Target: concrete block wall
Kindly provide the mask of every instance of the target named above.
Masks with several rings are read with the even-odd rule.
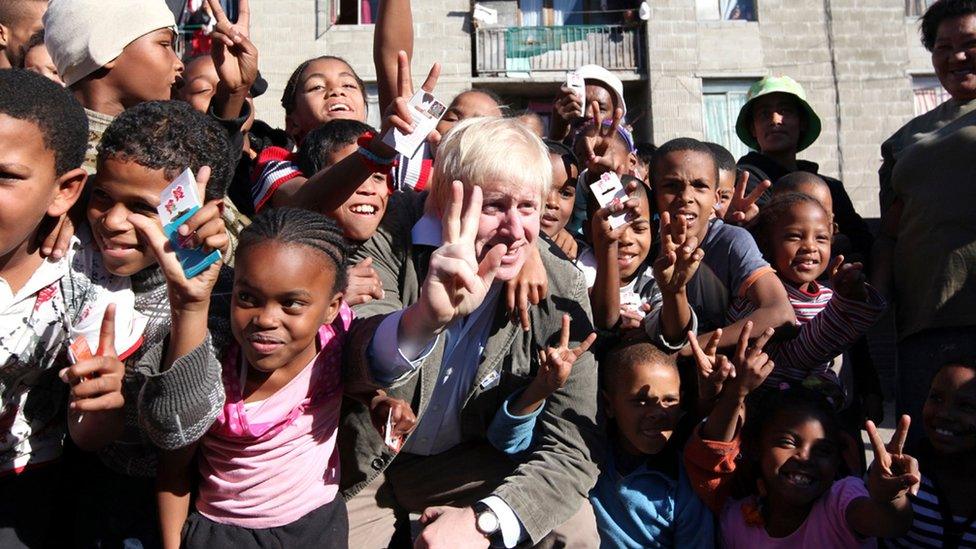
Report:
[[[918,43],[917,19],[905,17],[903,2],[888,0],[831,0],[831,16],[829,20],[823,2],[798,2],[794,0],[758,0],[758,22],[696,20],[695,0],[663,0],[654,2],[648,27],[649,91],[653,123],[652,136],[657,144],[681,135],[704,137],[701,83],[710,78],[749,79],[773,74],[791,76],[804,86],[811,104],[822,120],[823,130],[817,142],[800,156],[820,164],[822,173],[842,178],[859,212],[866,217],[878,216],[877,181],[881,142],[913,116],[910,73],[932,73],[928,55]]]

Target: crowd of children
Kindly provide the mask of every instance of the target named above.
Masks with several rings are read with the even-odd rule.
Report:
[[[442,118],[412,155],[397,151],[383,138],[386,133],[414,134],[411,0],[381,0],[376,8],[375,49],[383,127],[367,125],[366,86],[349,62],[326,54],[295,67],[283,90],[284,129],[262,122],[252,100],[267,89],[249,33],[249,2],[240,0],[232,23],[217,0],[205,2],[213,18],[211,54],[179,59],[173,51],[175,20],[164,0],[3,0],[0,11],[0,91],[0,547],[875,547],[975,547],[976,357],[960,352],[937,366],[919,417],[900,416],[888,444],[877,433],[879,384],[864,337],[890,304],[867,280],[873,238],[838,180],[817,175],[817,165],[795,157],[820,134],[820,122],[793,79],[769,76],[754,86],[737,122],[738,136],[755,151],[738,161],[722,146],[682,136],[659,145],[634,142],[621,81],[600,66],[579,67],[584,96],[567,85],[555,91],[549,126],[534,112],[511,113],[498,95],[474,88],[447,100]],[[195,208],[164,218],[169,192],[200,197]],[[618,180],[623,197],[603,202],[596,188]],[[437,95],[437,64],[417,90]],[[187,249],[214,260],[189,271]],[[874,457],[865,463],[864,432]]]

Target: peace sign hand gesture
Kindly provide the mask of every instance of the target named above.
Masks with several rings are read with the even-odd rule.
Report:
[[[686,285],[696,272],[704,256],[704,252],[699,246],[699,239],[695,236],[688,236],[687,231],[687,224],[683,215],[677,215],[673,221],[669,212],[662,212],[660,223],[661,247],[660,255],[652,266],[654,277],[662,293],[675,294],[683,291]]]
[[[459,180],[452,183],[452,196],[444,216],[443,235],[443,245],[432,253],[427,274],[417,304],[423,314],[422,321],[436,333],[455,319],[471,314],[484,300],[497,272],[507,248],[499,243],[489,250],[479,262],[477,256],[476,241],[482,207],[482,189],[477,186],[472,186],[469,204],[464,208],[464,186]]]
[[[875,459],[870,468],[867,482],[869,494],[874,501],[880,503],[889,503],[904,496],[909,492],[917,495],[921,478],[917,460],[902,451],[910,424],[910,417],[904,414],[899,420],[889,445],[884,444],[873,421],[865,421],[865,428],[871,441]]]
[[[749,340],[754,324],[750,321],[745,324],[741,332],[732,361],[734,368],[734,373],[730,376],[736,379],[727,386],[739,400],[744,400],[746,396],[761,386],[774,368],[774,362],[764,350],[765,346],[774,334],[774,329],[770,327],[760,334],[753,343],[749,345]]]
[[[249,21],[250,17],[249,0],[238,0],[238,22],[234,25],[227,17],[219,0],[206,0],[216,21],[215,29],[211,35],[213,39],[211,53],[221,84],[226,87],[228,94],[241,97],[247,94],[258,76],[258,50],[249,38]]]
[[[695,333],[691,331],[687,332],[687,336],[696,360],[699,383],[699,401],[708,402],[714,399],[721,393],[726,381],[735,378],[735,370],[731,363],[726,356],[717,353],[718,344],[722,334],[722,329],[717,329],[712,334],[703,349]]]
[[[575,348],[569,348],[570,336],[570,315],[563,314],[559,346],[555,348],[551,347],[540,351],[540,366],[536,376],[531,383],[540,389],[540,393],[549,395],[563,387],[569,376],[575,362],[589,349],[596,339],[596,334],[592,333]]]
[[[763,180],[753,191],[746,195],[746,189],[749,178],[749,172],[744,170],[739,173],[734,189],[734,192],[725,216],[725,220],[740,225],[746,225],[753,221],[759,214],[759,208],[756,203],[771,185],[770,180]]]
[[[866,277],[863,272],[863,264],[858,262],[845,264],[843,255],[838,255],[832,262],[829,268],[831,288],[838,294],[845,298],[857,301],[864,302],[868,300],[868,293],[866,285]]]
[[[587,163],[587,168],[592,175],[598,176],[603,173],[617,171],[619,167],[611,154],[612,146],[623,117],[623,110],[619,108],[615,109],[612,116],[612,122],[609,126],[604,125],[598,102],[594,101],[590,106],[594,122],[593,135],[582,134],[576,141],[576,155]]]

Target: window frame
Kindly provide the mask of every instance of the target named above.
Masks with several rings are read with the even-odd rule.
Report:
[[[742,98],[741,104],[745,104],[745,98],[750,87],[762,78],[757,76],[742,76],[738,77],[702,78],[702,107],[702,133],[706,141],[718,143],[728,149],[737,160],[752,150],[739,139],[735,131],[735,125],[739,111],[731,112],[729,97],[736,96]],[[714,131],[710,132],[708,96],[721,96],[725,97],[726,125],[721,131],[722,137],[718,137]]]

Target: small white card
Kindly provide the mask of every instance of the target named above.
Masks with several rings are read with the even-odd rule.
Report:
[[[189,167],[166,187],[160,195],[160,203],[157,209],[161,223],[164,227],[174,220],[180,217],[192,209],[201,207],[202,203],[198,194],[196,181]]]
[[[613,172],[606,172],[601,175],[600,179],[591,185],[591,189],[595,197],[601,208],[605,208],[615,203],[625,203],[629,198],[618,176]],[[630,221],[630,216],[628,211],[624,211],[611,215],[608,221],[612,229],[617,229]]]
[[[585,80],[582,76],[575,72],[568,72],[566,80],[566,86],[573,90],[574,93],[578,98],[585,112],[586,106],[586,99]],[[580,116],[584,115],[581,111]]]
[[[423,144],[429,135],[436,127],[441,118],[448,108],[432,94],[421,89],[413,96],[408,104],[412,121],[411,120],[412,133],[406,135],[396,128],[391,128],[383,135],[383,142],[397,151],[401,155],[411,158]]]
[[[390,448],[396,452],[399,452],[403,444],[403,437],[394,437],[392,434],[393,429],[392,414],[392,406],[388,413],[388,414],[383,435],[384,437],[384,443]]]

